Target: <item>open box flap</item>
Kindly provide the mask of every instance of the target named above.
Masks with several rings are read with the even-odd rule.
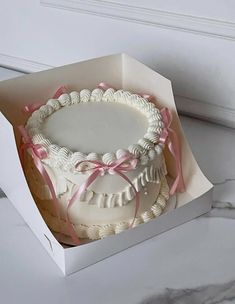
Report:
[[[69,90],[80,90],[84,88],[94,88],[101,80],[107,82],[111,79],[116,87],[121,87],[122,71],[122,56],[118,54],[90,60],[32,74],[23,76],[0,82],[0,142],[5,144],[1,144],[0,164],[1,168],[0,185],[4,192],[41,242],[48,252],[58,265],[64,274],[65,272],[65,266],[64,249],[49,230],[36,206],[27,184],[18,155],[17,148],[19,149],[20,141],[20,134],[16,126],[26,123],[27,115],[22,112],[23,106],[32,103],[46,101],[53,96],[58,87],[62,85],[68,86]]]
[[[201,196],[182,207],[170,211],[157,218],[153,219],[149,222],[138,226],[133,229],[126,230],[119,234],[106,237],[106,238],[84,245],[80,247],[68,248],[65,249],[65,256],[66,270],[65,274],[70,274],[74,272],[78,269],[84,268],[106,258],[111,255],[121,251],[124,249],[129,248],[143,241],[153,237],[188,221],[196,217],[209,211],[210,207],[210,203],[212,200],[212,191],[210,190]]]
[[[153,70],[131,57],[123,53],[123,66],[122,70],[123,76],[123,88],[134,92],[150,94],[155,97],[158,108],[168,107],[171,111],[173,115],[172,128],[177,134],[180,141],[182,156],[182,169],[186,187],[186,192],[177,194],[177,198],[178,206],[181,206],[198,197],[212,188],[213,186],[204,175],[200,169],[193,155],[189,145],[186,139],[178,116],[173,94],[171,82],[167,79]],[[175,169],[174,160],[166,148],[165,154],[168,172],[171,176],[175,176]]]
[[[21,112],[24,105],[39,102],[45,102],[53,96],[58,87],[62,86],[67,86],[70,91],[74,90],[78,91],[85,88],[91,89],[96,87],[101,81],[109,82],[111,80],[116,87],[121,87],[122,83],[122,54],[118,54],[89,60],[78,63],[70,64],[62,67],[54,68],[49,70],[23,76],[0,82],[0,110],[13,126],[17,126],[26,122],[27,116]],[[16,137],[18,138],[19,133],[17,132]]]
[[[30,192],[23,172],[17,150],[12,126],[0,111],[0,142],[5,144],[1,144],[0,167],[1,167],[0,182],[1,187],[9,199],[41,242],[48,252],[56,261],[60,267],[64,272],[64,249],[55,238],[43,220]]]

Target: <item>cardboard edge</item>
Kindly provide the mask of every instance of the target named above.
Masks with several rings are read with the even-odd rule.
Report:
[[[161,234],[169,231],[187,222],[197,218],[211,210],[212,202],[212,188],[199,197],[185,205],[172,210],[148,222],[129,230],[124,231],[120,234],[107,237],[104,239],[95,241],[88,244],[85,244],[80,247],[65,248],[65,269],[66,267],[65,275],[70,275],[91,265],[93,265],[115,254],[132,247]],[[89,252],[94,252],[94,250],[98,253],[103,248],[112,248],[112,250],[105,254],[101,254],[102,256],[95,261],[86,265],[82,265],[75,267],[71,262],[75,251],[80,252],[81,259],[85,256],[89,255]],[[127,245],[121,246],[124,243],[128,243]],[[167,224],[165,223],[167,218]]]
[[[173,100],[174,101],[172,88],[171,81],[145,65],[137,60],[124,53],[110,55],[97,58],[95,59],[102,59],[109,58],[113,57],[113,58],[117,56],[121,58],[122,69],[122,73],[124,72],[124,68],[126,60],[132,60],[146,70],[150,70],[152,73],[156,73],[170,85],[171,92]],[[79,249],[79,252],[85,246],[91,245],[90,244],[80,247],[70,248],[65,249],[61,246],[63,251],[64,257],[64,266],[59,265],[55,259],[53,258],[56,263],[64,274],[68,274],[83,268],[75,269],[71,272],[71,266],[67,260],[69,255],[70,249],[74,251],[75,249]],[[161,233],[179,225],[190,220],[191,219],[195,218],[195,214],[182,219],[178,224],[174,225],[170,228],[166,228],[155,233],[153,235],[149,236],[142,237],[142,240],[134,242],[132,241],[130,245],[115,251],[114,249],[113,255],[114,254],[132,246],[145,240],[146,239],[151,238]],[[126,235],[129,235],[130,231],[125,231],[122,236],[120,235],[116,235],[96,242],[102,242],[102,244],[106,244],[106,240],[108,242],[113,238],[115,238],[114,245],[118,242],[119,237],[124,240],[127,238]],[[81,63],[85,63],[94,60],[90,59],[76,64],[73,63],[68,65],[41,72],[41,74],[53,72],[63,70],[64,68],[68,68],[75,65],[77,66]],[[177,210],[185,210],[193,202],[198,200],[196,199],[191,201],[187,204],[172,211],[176,212],[180,212]],[[148,222],[145,229],[141,227],[136,227],[133,234],[136,230],[140,232],[139,228],[145,231],[147,230],[147,227],[151,227],[152,223]],[[158,225],[161,225],[162,219],[164,219],[166,215],[162,215],[162,216],[158,218]],[[35,73],[34,75],[30,75],[22,76],[19,78],[30,77],[35,77],[33,76],[39,73]],[[184,135],[180,121],[178,117],[180,128],[183,135]],[[36,232],[32,229],[36,236],[40,239]],[[105,258],[113,254],[112,253],[108,253]],[[196,216],[200,216],[202,213],[196,213]],[[175,112],[177,113],[176,106],[172,103],[175,108]],[[208,181],[208,183],[212,186],[203,174],[202,174],[204,178]],[[8,83],[12,80],[7,80],[2,82],[8,82]],[[166,214],[169,216],[172,214],[170,212]],[[199,198],[205,194],[203,192],[202,195],[197,198]],[[210,210],[211,209],[207,209],[204,213]],[[154,224],[156,220],[152,220]],[[90,262],[86,267],[91,264]],[[82,251],[81,253],[78,255],[82,255]],[[80,258],[77,255],[76,258]],[[189,148],[190,152],[192,150]],[[43,246],[47,249],[45,245]],[[185,139],[187,144],[186,137]],[[200,169],[198,165],[199,171]],[[123,83],[123,77],[122,80]]]
[[[1,179],[0,177],[1,186],[6,195],[11,202],[14,207],[23,219],[24,219],[31,229],[31,230],[41,243],[48,253],[53,259],[62,271],[65,272],[64,249],[61,244],[57,241],[43,219],[35,203],[27,183],[20,161],[18,153],[14,134],[13,127],[10,122],[6,119],[4,115],[0,111],[0,124],[1,128],[0,133],[0,139],[3,131],[8,135],[5,141],[6,145],[1,146],[2,152],[0,161],[1,167]],[[34,219],[27,220],[23,211],[22,207],[18,207],[25,201],[33,203],[29,207],[31,212],[35,211],[34,214]],[[11,174],[12,168],[5,168],[4,165],[8,160],[14,168],[14,171],[17,171],[17,175],[16,173],[13,180],[11,177],[12,184],[8,187],[4,181],[4,179],[10,177],[6,174]],[[55,245],[59,251],[56,257],[54,251]],[[35,228],[35,220],[39,223],[40,228]],[[18,195],[19,190],[22,195],[20,199]]]
[[[120,52],[121,53],[115,53],[98,57],[94,58],[89,58],[85,60],[81,60],[77,62],[67,63],[61,66],[56,66],[49,68],[48,69],[32,73],[25,73],[24,75],[20,75],[16,77],[13,78],[0,81],[0,87],[1,89],[1,85],[5,85],[5,83],[9,83],[19,79],[19,78],[24,79],[30,77],[34,76],[32,75],[45,74],[49,72],[49,71],[52,72],[57,71],[58,73],[61,69],[68,68],[69,68],[77,64],[81,64],[79,63],[85,64],[90,62],[94,60],[94,59],[99,60],[103,60],[111,58],[120,57],[120,58],[122,57],[124,53]]]
[[[159,73],[159,72],[156,71],[152,68],[143,62],[138,60],[137,58],[133,57],[128,54],[124,52],[125,53],[121,53],[121,54],[123,58],[123,63],[125,63],[125,61],[129,60],[133,61],[137,64],[141,65],[142,68],[147,69],[153,72],[153,73],[157,73],[160,78],[167,82],[172,86],[172,81]]]

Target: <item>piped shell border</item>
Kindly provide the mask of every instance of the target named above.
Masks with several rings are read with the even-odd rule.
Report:
[[[91,225],[89,226],[81,224],[75,224],[73,225],[78,237],[82,239],[98,240],[114,234],[117,234],[123,231],[127,230],[132,222],[132,218],[131,220],[119,222],[114,224],[98,225]],[[144,212],[134,220],[133,228],[143,223],[149,222],[152,219],[156,217],[161,215],[166,206],[167,202],[169,198],[169,187],[166,178],[164,177],[161,182],[161,186],[158,197],[155,202],[152,206],[150,210]],[[60,220],[43,208],[39,207],[45,221],[50,227],[54,232],[62,233],[63,234],[68,235],[67,228],[67,224],[65,220]]]

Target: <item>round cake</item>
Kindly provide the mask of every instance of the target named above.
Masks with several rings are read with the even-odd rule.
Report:
[[[139,95],[121,90],[115,90],[111,88],[104,90],[97,88],[91,91],[87,89],[63,94],[57,99],[49,99],[46,104],[34,111],[28,119],[25,128],[33,145],[42,147],[46,152],[46,156],[40,159],[41,164],[51,180],[59,206],[60,217],[56,212],[50,188],[43,178],[37,167],[31,149],[24,155],[24,167],[29,186],[38,207],[45,221],[51,230],[66,235],[71,235],[67,224],[68,218],[78,238],[94,240],[118,233],[148,221],[160,215],[164,209],[169,196],[169,190],[166,178],[167,171],[163,154],[163,146],[159,141],[164,125],[160,112],[156,105]],[[78,197],[74,196],[80,190]],[[69,205],[73,197],[73,203]],[[82,192],[79,187],[83,188]]]

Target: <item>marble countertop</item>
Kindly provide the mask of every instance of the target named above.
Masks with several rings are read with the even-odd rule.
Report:
[[[210,303],[235,303],[235,244],[234,240],[235,230],[235,130],[187,117],[181,117],[182,124],[195,156],[202,170],[215,186],[213,192],[213,208],[211,212],[111,257],[67,277],[63,277],[60,271],[48,255],[44,249],[3,193],[0,194],[0,294],[2,303],[46,303],[67,304],[74,303],[129,304]]]

